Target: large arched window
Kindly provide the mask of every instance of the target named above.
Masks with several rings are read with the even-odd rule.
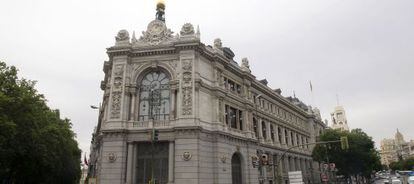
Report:
[[[153,71],[146,74],[142,79],[139,84],[140,88],[139,101],[139,120],[144,121],[152,119],[155,120],[165,120],[169,119],[170,107],[170,96],[169,77],[164,72],[160,71]]]

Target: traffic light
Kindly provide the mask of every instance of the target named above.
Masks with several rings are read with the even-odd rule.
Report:
[[[344,150],[350,149],[349,148],[348,138],[345,136],[344,136],[340,138],[341,144],[341,148]]]
[[[159,130],[153,129],[152,140],[153,142],[154,140],[154,142],[159,140]]]

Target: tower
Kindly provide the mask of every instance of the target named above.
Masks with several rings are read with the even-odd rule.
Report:
[[[339,129],[343,131],[349,131],[349,126],[348,128],[347,120],[344,108],[341,106],[336,106],[334,110],[335,111],[331,113],[332,123],[332,124],[331,128],[335,129]]]

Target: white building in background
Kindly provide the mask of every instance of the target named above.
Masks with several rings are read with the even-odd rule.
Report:
[[[397,129],[397,131],[394,137],[396,138],[392,139],[383,139],[381,142],[381,148],[380,152],[381,158],[381,164],[389,166],[392,162],[396,162],[402,159],[406,159],[410,157],[414,157],[414,140],[408,141],[406,142],[402,133]]]
[[[344,108],[341,106],[336,106],[334,110],[335,111],[331,113],[332,124],[331,127],[333,129],[339,129],[343,131],[349,131],[349,128],[347,122],[346,114]]]

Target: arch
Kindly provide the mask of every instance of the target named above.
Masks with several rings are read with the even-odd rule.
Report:
[[[134,65],[134,68],[133,68],[131,73],[130,76],[132,80],[131,82],[132,84],[136,84],[142,76],[142,75],[151,70],[162,70],[167,73],[170,77],[171,80],[175,80],[177,77],[175,71],[175,69],[168,64],[163,62],[151,61],[153,62],[147,62],[144,64],[140,64]]]
[[[242,172],[242,158],[240,153],[237,152],[233,154],[231,160],[231,170],[232,180],[232,184],[239,184],[243,183],[242,180],[243,173]]]
[[[145,71],[139,77],[137,84],[138,88],[139,104],[138,121],[145,121],[150,119],[161,120],[168,120],[170,113],[170,98],[171,94],[170,87],[170,75],[166,71],[161,68],[156,67]]]

